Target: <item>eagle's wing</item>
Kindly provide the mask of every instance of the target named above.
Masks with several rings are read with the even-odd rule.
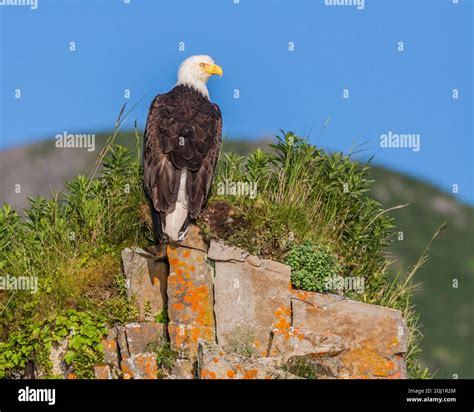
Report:
[[[186,190],[190,217],[196,218],[207,198],[211,185],[220,148],[222,128],[221,114],[218,106],[207,102],[197,107],[187,99],[177,99],[175,94],[170,93],[157,96],[152,103],[148,115],[144,138],[143,168],[144,172],[144,187],[155,209],[161,215],[172,211],[177,200],[181,174],[182,169],[187,168]]]
[[[171,143],[167,142],[173,139],[173,136],[177,136],[177,125],[173,123],[174,111],[171,106],[167,95],[158,95],[153,101],[149,110],[144,136],[143,168],[144,178],[144,188],[154,208],[158,212],[168,212],[176,202],[179,185],[179,181],[180,171],[173,166],[169,154]]]
[[[187,192],[188,196],[190,217],[193,219],[197,217],[206,201],[211,187],[219,155],[222,135],[222,120],[220,110],[216,103],[209,105],[209,113],[205,113],[201,112],[197,117],[197,127],[195,131],[196,147],[195,155],[189,164],[187,175]],[[208,150],[205,150],[206,144],[206,135],[209,142]]]

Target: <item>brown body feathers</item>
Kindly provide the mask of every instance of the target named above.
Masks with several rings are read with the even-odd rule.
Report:
[[[177,202],[182,170],[186,172],[186,184],[185,191],[187,200],[188,214],[187,224],[198,216],[207,199],[214,175],[221,143],[222,125],[221,113],[218,106],[212,103],[198,91],[184,85],[180,85],[173,88],[170,92],[156,97],[153,101],[149,110],[144,137],[143,166],[144,170],[144,188],[150,200],[152,212],[158,215],[159,219],[164,222],[168,213],[172,213]],[[161,231],[155,224],[155,230]],[[158,233],[160,239],[162,234]]]

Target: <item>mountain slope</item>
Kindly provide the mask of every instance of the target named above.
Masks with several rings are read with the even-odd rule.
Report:
[[[473,354],[472,343],[474,339],[473,327],[474,301],[472,295],[474,284],[474,258],[471,247],[474,243],[474,209],[458,202],[453,198],[427,183],[375,166],[371,171],[371,176],[375,181],[373,187],[373,195],[387,208],[400,204],[410,203],[407,207],[392,213],[396,220],[397,230],[403,232],[403,240],[395,240],[393,246],[395,256],[396,266],[405,270],[414,264],[436,230],[446,221],[446,228],[433,243],[429,251],[429,262],[417,272],[415,282],[420,284],[420,289],[414,297],[423,326],[424,339],[421,346],[424,350],[423,358],[434,372],[438,371],[437,378],[451,378],[453,374],[466,378],[474,376]],[[459,286],[454,288],[456,278]]]

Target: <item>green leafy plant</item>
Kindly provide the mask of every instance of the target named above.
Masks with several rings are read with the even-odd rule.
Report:
[[[158,376],[161,379],[164,375],[164,371],[170,371],[174,365],[178,355],[177,352],[173,351],[170,346],[169,342],[163,341],[152,350],[157,354]]]
[[[28,361],[34,361],[36,365],[42,369],[46,376],[50,374],[52,365],[49,356],[52,346],[66,339],[68,350],[64,358],[65,363],[69,366],[75,375],[80,378],[94,378],[94,365],[102,361],[102,353],[101,338],[107,331],[104,320],[85,312],[78,312],[71,309],[64,314],[56,316],[42,322],[32,321],[23,323],[20,329],[11,333],[6,341],[0,343],[0,378],[5,376],[8,372],[17,371],[21,372],[25,368]]]
[[[328,246],[320,245],[316,245],[311,242],[305,242],[292,249],[284,261],[292,268],[291,281],[296,288],[311,291],[322,292],[326,291],[326,283],[328,278],[331,278],[338,274],[340,266],[337,256],[333,254]]]
[[[80,378],[94,378],[94,366],[102,361],[102,354],[103,348],[101,344],[101,339],[107,332],[105,325],[105,320],[97,317],[85,312],[78,312],[70,309],[65,316],[58,316],[54,321],[54,329],[53,340],[59,341],[68,337],[68,351],[64,358],[67,365],[71,366],[75,374]]]
[[[169,320],[168,314],[167,307],[165,306],[162,311],[158,312],[155,317],[155,322],[160,323],[167,324]]]

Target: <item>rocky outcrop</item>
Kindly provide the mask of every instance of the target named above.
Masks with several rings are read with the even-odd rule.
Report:
[[[290,294],[290,267],[270,260],[259,259],[235,248],[226,248],[223,244],[212,242],[209,255],[221,259],[215,261],[214,283],[215,311],[217,329],[217,342],[228,350],[232,350],[246,340],[251,340],[250,344],[256,355],[263,357],[268,356],[268,347],[272,331],[278,327],[282,327],[282,322],[289,325],[289,317],[283,319],[289,310]],[[221,251],[218,255],[217,250]]]
[[[152,255],[139,248],[125,248],[122,253],[122,258],[123,266],[126,282],[128,298],[134,300],[138,307],[141,320],[153,321],[158,313],[161,312],[166,304],[167,296],[166,286],[167,282],[168,270],[167,263],[163,260],[158,260]]]
[[[102,344],[104,355],[103,357],[104,363],[95,366],[95,376],[99,379],[111,379],[115,378],[134,379],[156,379],[158,374],[156,350],[162,343],[165,339],[166,334],[165,325],[154,322],[143,322],[141,323],[131,323],[124,326],[117,326],[110,328],[107,336],[103,339]]]
[[[225,352],[218,346],[204,342],[200,342],[199,344],[197,377],[201,379],[299,379],[297,377],[286,370],[279,367],[279,359],[264,357],[247,357],[230,352]]]
[[[216,326],[214,318],[213,278],[212,269],[207,262],[206,255],[203,251],[182,246],[167,246],[167,252],[170,269],[168,280],[168,313],[169,319],[168,330],[171,346],[182,357],[195,360],[197,353],[199,339],[214,343]]]
[[[407,348],[407,327],[399,311],[349,300],[339,295],[307,292],[292,289],[290,280],[291,270],[284,264],[256,257],[241,249],[213,241],[207,244],[200,235],[197,226],[191,226],[185,241],[179,245],[169,245],[166,250],[167,262],[139,249],[127,249],[123,252],[124,268],[129,284],[129,297],[139,304],[141,316],[144,322],[111,328],[104,342],[104,364],[96,367],[96,378],[156,378],[158,374],[156,348],[166,343],[174,353],[173,364],[159,375],[169,378],[230,379],[289,379],[299,377],[324,378],[407,378],[404,358]],[[166,325],[154,322],[154,315],[164,310],[166,303],[169,320]]]
[[[306,358],[318,372],[319,376],[329,378],[402,378],[407,376],[402,355],[407,352],[407,329],[400,312],[374,305],[370,305],[345,299],[340,296],[296,291],[291,292],[291,325],[288,331],[274,331],[269,354],[274,356],[280,355],[287,361]]]

